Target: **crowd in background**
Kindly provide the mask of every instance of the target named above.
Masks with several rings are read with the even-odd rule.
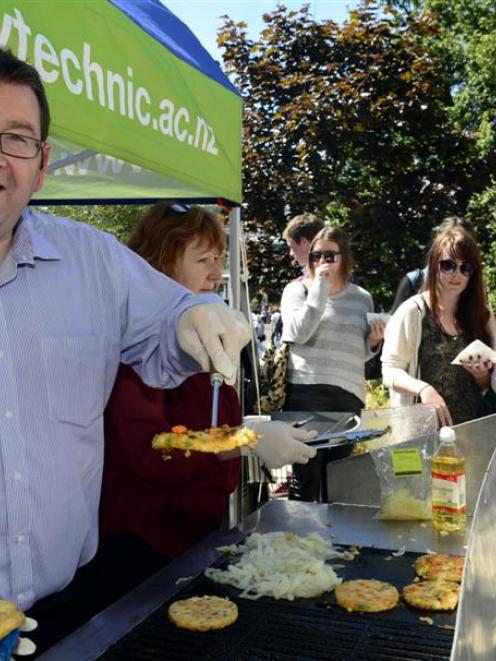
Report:
[[[291,220],[283,234],[290,254],[302,268],[302,274],[287,285],[282,293],[277,334],[274,325],[264,325],[261,319],[271,313],[267,304],[257,316],[257,324],[263,327],[263,342],[268,343],[283,341],[289,346],[286,379],[286,396],[283,409],[287,411],[347,411],[359,414],[364,407],[364,383],[371,365],[389,390],[392,407],[424,402],[435,407],[440,425],[459,424],[495,411],[492,362],[478,353],[467,356],[459,366],[452,363],[456,356],[475,339],[490,347],[496,347],[496,323],[488,305],[481,256],[473,228],[464,218],[446,217],[435,230],[424,264],[400,278],[390,320],[386,324],[372,315],[374,308],[371,295],[356,284],[352,275],[352,253],[347,234],[338,227],[325,227],[323,221],[312,214],[303,214]],[[324,451],[306,465],[294,467],[290,496],[307,500],[320,500],[326,459]]]

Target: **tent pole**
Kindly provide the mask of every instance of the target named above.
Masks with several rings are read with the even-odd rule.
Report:
[[[240,207],[235,207],[230,209],[229,214],[229,252],[230,278],[231,296],[232,294],[231,304],[234,309],[241,310],[241,284],[240,261],[241,235],[240,231],[241,221],[241,216]]]

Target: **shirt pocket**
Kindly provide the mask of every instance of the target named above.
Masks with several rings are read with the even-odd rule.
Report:
[[[58,422],[66,422],[81,426],[89,426],[103,415],[105,396],[105,370],[106,366],[105,341],[104,336],[46,336],[41,338],[42,353],[45,365],[46,380],[48,391],[48,402],[51,420]]]

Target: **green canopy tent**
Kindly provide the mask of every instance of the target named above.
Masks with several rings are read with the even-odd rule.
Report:
[[[216,203],[220,198],[232,204],[230,228],[230,258],[232,305],[240,308],[240,264],[239,245],[241,185],[242,102],[238,93],[217,64],[187,27],[158,0],[3,0],[0,6],[0,47],[11,49],[17,56],[32,63],[40,73],[48,95],[52,116],[50,139],[53,149],[45,187],[32,199],[35,204],[76,204],[143,202],[166,198]]]
[[[54,148],[46,184],[36,198],[36,203],[120,201],[140,201],[167,197],[215,201],[219,198],[235,203],[241,202],[241,156],[242,104],[239,94],[187,27],[157,0],[11,0],[3,0],[0,7],[0,46],[8,48],[37,68],[46,87],[52,113],[50,141]]]
[[[9,49],[21,59],[29,61],[39,72],[48,95],[52,117],[49,141],[53,148],[44,188],[33,199],[34,204],[142,203],[167,198],[215,204],[221,199],[231,205],[229,233],[230,303],[250,316],[248,290],[240,220],[241,178],[242,101],[238,92],[191,31],[158,0],[2,0],[0,7],[0,47]],[[254,344],[251,359],[256,361]]]

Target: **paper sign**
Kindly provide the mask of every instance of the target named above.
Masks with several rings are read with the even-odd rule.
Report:
[[[411,448],[399,448],[391,450],[391,456],[394,474],[397,475],[409,475],[422,474],[423,469],[421,456],[418,448],[413,447]]]
[[[391,317],[391,315],[387,313],[375,313],[367,312],[367,320],[368,322],[378,320],[382,321],[385,323],[387,323]]]

